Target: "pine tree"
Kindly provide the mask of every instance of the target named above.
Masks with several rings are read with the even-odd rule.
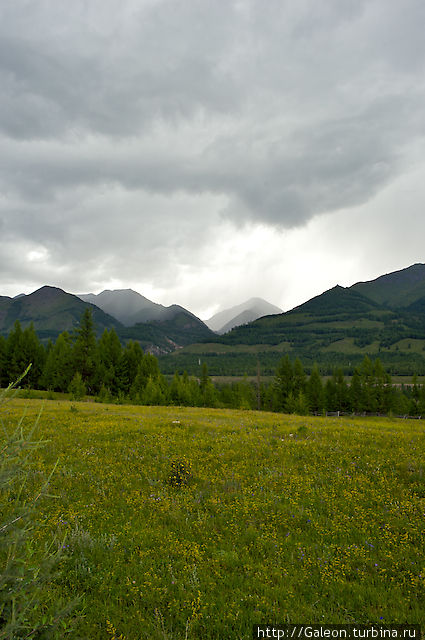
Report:
[[[362,383],[360,373],[358,369],[359,368],[355,368],[353,374],[349,390],[349,396],[351,408],[353,412],[357,413],[362,410]]]
[[[8,378],[6,366],[7,343],[5,338],[0,335],[0,388],[8,385]]]
[[[105,329],[98,343],[98,359],[99,361],[97,375],[98,380],[97,382],[98,386],[108,389],[112,395],[117,395],[120,387],[119,382],[119,376],[122,354],[122,347],[119,339],[113,327],[111,330]]]
[[[280,361],[275,373],[275,377],[273,385],[276,392],[275,399],[275,406],[277,410],[283,410],[287,399],[289,395],[294,389],[294,371],[288,355],[285,355]]]
[[[299,394],[305,392],[307,377],[304,370],[303,366],[300,360],[297,357],[294,362],[293,369],[293,381],[292,390],[296,398]]]
[[[91,309],[88,306],[83,313],[81,319],[80,324],[76,331],[76,336],[73,353],[74,359],[74,371],[78,371],[80,374],[89,394],[95,392],[95,377],[97,362],[97,349],[94,325]]]
[[[311,412],[318,413],[322,412],[324,408],[324,393],[322,381],[320,375],[317,365],[318,364],[314,364],[311,374],[307,383],[307,396],[309,407]]]
[[[143,352],[138,342],[133,341],[129,341],[123,350],[121,359],[120,360],[118,375],[117,375],[120,392],[125,395],[129,394],[132,385],[137,375],[139,366],[143,359]]]
[[[165,404],[165,397],[160,384],[159,380],[149,377],[141,396],[141,400],[142,404],[147,405],[156,405],[156,406]]]
[[[68,332],[65,331],[58,336],[55,344],[49,348],[44,368],[41,379],[44,387],[51,390],[66,392],[68,388],[74,373],[74,362],[71,338]]]
[[[71,395],[72,399],[77,400],[81,400],[86,394],[87,390],[81,375],[80,372],[76,372],[73,377],[69,385],[68,390]]]

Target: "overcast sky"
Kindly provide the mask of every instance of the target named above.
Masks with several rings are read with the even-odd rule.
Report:
[[[156,302],[181,304],[202,317],[259,295],[286,310],[337,284],[346,286],[425,260],[424,244],[425,232],[425,2],[419,0],[117,0],[0,0],[0,295],[26,294],[47,283],[74,293],[99,292],[106,288],[133,288]]]

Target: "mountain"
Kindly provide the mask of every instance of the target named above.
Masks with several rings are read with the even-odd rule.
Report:
[[[131,326],[139,322],[147,322],[160,316],[166,308],[159,304],[153,302],[131,289],[124,289],[120,290],[105,290],[98,294],[78,294],[78,297],[84,301],[92,303],[104,311],[117,319],[125,326]]]
[[[131,327],[122,328],[119,334],[121,338],[125,340],[132,339],[139,341],[143,348],[157,355],[172,352],[186,345],[198,342],[206,341],[214,339],[215,335],[200,319],[178,305],[173,305],[170,307],[166,308],[166,312],[158,319],[147,322],[141,322]]]
[[[84,311],[88,306],[92,309],[94,321],[99,334],[106,328],[114,328],[119,331],[121,324],[114,318],[93,305],[84,302],[77,296],[67,293],[58,287],[44,286],[30,294],[13,298],[0,296],[0,333],[7,334],[13,327],[14,322],[18,320],[24,328],[32,322],[40,338],[54,338],[62,332],[66,330],[70,332],[77,327]]]
[[[153,321],[168,321],[178,314],[182,312],[194,317],[189,311],[178,305],[172,305],[168,307],[155,303],[136,292],[130,289],[124,289],[120,290],[105,290],[98,294],[79,294],[78,297],[84,301],[92,303],[121,322],[124,326],[129,327],[139,323],[145,323]]]
[[[425,264],[417,263],[409,267],[381,276],[371,281],[355,283],[350,289],[360,293],[379,304],[394,309],[408,306],[425,296]]]
[[[346,288],[338,285],[285,313],[263,317],[243,326],[233,328],[230,332],[204,344],[192,345],[181,350],[173,356],[162,360],[163,371],[186,369],[190,373],[197,371],[200,360],[206,363],[211,375],[255,375],[258,362],[263,375],[272,375],[280,358],[287,353],[293,360],[297,357],[309,368],[317,361],[323,373],[331,373],[335,367],[341,367],[348,375],[366,354],[373,358],[379,357],[383,363],[392,373],[411,374],[415,371],[425,375],[425,265],[416,264],[403,270],[388,274],[369,282],[358,283]]]
[[[214,334],[202,321],[189,311],[178,305],[172,305],[168,307],[153,302],[131,289],[123,290],[106,290],[98,294],[84,294],[78,295],[81,299],[94,304],[121,322],[124,326],[117,332],[122,341],[137,340],[143,348],[157,355],[171,352],[186,345],[196,342],[214,338]]]
[[[138,340],[143,348],[157,354],[168,353],[190,343],[212,339],[215,335],[201,320],[185,309],[177,305],[166,307],[156,304],[129,290],[114,292],[104,292],[98,296],[88,294],[85,301],[56,287],[45,286],[30,294],[12,298],[0,295],[0,334],[7,335],[13,327],[15,321],[19,320],[24,328],[32,322],[40,339],[54,339],[63,331],[73,331],[79,324],[82,314],[87,307],[91,308],[98,336],[106,329],[114,328],[122,341]],[[143,317],[155,318],[126,327],[115,317],[90,301],[99,299],[104,308],[108,308],[128,322],[133,318]]]
[[[282,313],[281,309],[260,298],[251,298],[243,303],[224,310],[214,315],[205,322],[209,328],[217,333],[222,334],[228,332],[233,328],[240,325],[246,324],[263,316]]]

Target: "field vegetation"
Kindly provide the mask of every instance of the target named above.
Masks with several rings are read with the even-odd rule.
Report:
[[[425,499],[425,435],[422,421],[351,417],[339,418],[309,417],[252,411],[179,407],[156,407],[15,399],[3,411],[6,430],[26,412],[22,425],[32,425],[42,406],[38,435],[49,442],[33,451],[25,490],[31,496],[59,461],[49,484],[49,497],[40,501],[33,531],[30,563],[35,563],[53,534],[66,535],[57,571],[40,596],[40,607],[79,598],[72,615],[75,624],[72,637],[90,639],[250,639],[253,624],[270,622],[347,623],[425,623],[425,556],[424,533]]]
[[[47,390],[52,399],[55,393],[69,393],[76,401],[88,395],[99,401],[148,405],[200,406],[218,408],[260,409],[301,414],[332,412],[363,412],[400,415],[425,415],[425,390],[414,373],[409,388],[398,388],[392,385],[391,378],[378,358],[373,361],[365,354],[359,365],[355,367],[348,385],[342,368],[335,368],[331,376],[324,376],[316,363],[306,370],[299,359],[280,354],[272,379],[261,376],[261,364],[257,360],[257,375],[252,382],[246,377],[213,383],[206,364],[198,357],[196,377],[177,370],[167,378],[161,371],[157,358],[150,353],[144,352],[138,342],[130,341],[123,346],[114,329],[104,331],[98,340],[90,310],[85,310],[80,325],[73,335],[64,332],[60,334],[55,344],[51,343],[45,348],[31,325],[23,330],[17,320],[6,340],[0,336],[0,385],[7,386],[32,362],[31,368],[24,382],[29,398],[34,391]]]

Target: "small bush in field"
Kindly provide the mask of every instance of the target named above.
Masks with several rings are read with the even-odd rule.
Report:
[[[167,480],[169,485],[175,487],[180,487],[188,484],[188,483],[192,477],[192,470],[190,462],[183,459],[171,461],[170,470]]]

